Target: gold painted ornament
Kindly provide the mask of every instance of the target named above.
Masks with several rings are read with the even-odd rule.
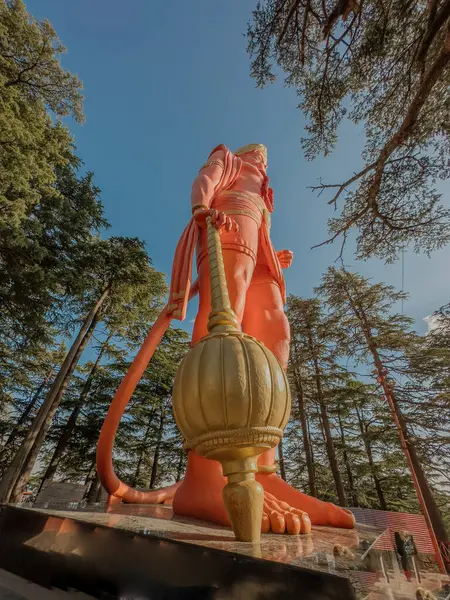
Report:
[[[207,227],[212,309],[208,324],[208,335],[195,345],[184,358],[176,374],[173,392],[173,409],[176,422],[185,440],[185,448],[220,462],[228,482],[223,491],[223,499],[237,540],[258,542],[260,538],[264,495],[263,487],[255,480],[258,455],[277,445],[289,418],[291,402],[287,378],[277,359],[261,342],[239,330],[237,321],[229,300],[219,233],[207,217]]]

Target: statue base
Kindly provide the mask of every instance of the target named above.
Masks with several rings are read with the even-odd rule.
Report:
[[[258,598],[277,599],[301,598],[305,600],[355,600],[361,598],[392,598],[392,590],[409,587],[442,588],[445,583],[433,565],[426,574],[422,566],[421,581],[407,582],[394,560],[394,552],[376,551],[377,542],[382,536],[385,529],[361,524],[354,531],[314,526],[311,534],[298,536],[264,534],[259,544],[236,541],[231,530],[199,521],[174,516],[170,507],[162,505],[132,505],[118,504],[105,509],[104,505],[95,505],[76,510],[23,508],[3,505],[0,514],[0,569],[6,570],[47,588],[75,589],[97,598],[208,599]]]

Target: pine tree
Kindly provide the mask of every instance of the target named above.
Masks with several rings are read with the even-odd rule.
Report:
[[[355,506],[411,512],[419,511],[419,507],[410,472],[405,461],[384,395],[380,395],[379,384],[363,382],[355,372],[363,370],[363,378],[372,377],[371,357],[358,354],[354,341],[357,331],[347,317],[341,322],[338,314],[322,314],[328,343],[319,353],[320,359],[326,366],[320,373],[322,394],[335,455],[340,468],[341,480],[346,498]],[[293,308],[296,304],[306,302],[291,296],[288,301],[288,315],[291,325],[291,354],[288,371],[293,399],[291,417],[284,438],[284,451],[287,478],[290,483],[324,500],[339,502],[334,478],[330,478],[331,473],[327,447],[327,438],[323,418],[323,409],[318,400],[314,369],[308,351],[308,338],[305,327],[306,318]],[[415,441],[419,455],[426,466],[428,478],[433,472],[433,460],[427,455],[437,451],[437,445],[430,441],[437,436],[421,424],[424,445],[433,447],[428,454],[422,446],[422,440],[416,436]],[[410,356],[399,357],[397,351],[389,367],[398,371],[398,376],[404,377],[406,371],[411,371]],[[401,404],[410,407],[412,398],[409,388],[412,384],[404,382],[396,391]],[[430,406],[423,406],[423,415],[430,419],[435,414]],[[446,504],[442,494],[438,491],[435,495],[442,509]],[[421,345],[414,335],[412,347],[416,349]],[[384,342],[388,340],[386,327],[384,333]],[[391,331],[391,344],[396,332]],[[413,416],[409,407],[407,417]],[[438,489],[443,489],[441,478]],[[383,359],[388,358],[384,348]],[[419,418],[414,414],[415,424]]]
[[[380,459],[380,452],[376,446],[377,441],[381,439],[386,442],[386,429],[377,409],[379,402],[376,392],[375,386],[364,384],[358,380],[349,381],[344,393],[347,409],[353,410],[354,417],[356,417],[355,428],[360,437],[365,452],[363,454],[360,443],[359,447],[361,456],[357,471],[358,491],[358,501],[366,506],[388,510],[385,490],[383,488],[383,465]],[[372,497],[374,490],[376,494],[376,499]]]
[[[0,116],[0,227],[2,242],[0,249],[0,342],[2,346],[11,343],[20,349],[36,337],[42,339],[47,327],[46,316],[50,310],[55,317],[57,296],[65,295],[64,284],[71,271],[65,268],[78,244],[105,224],[97,191],[90,175],[77,179],[75,171],[79,162],[74,155],[72,137],[61,121],[62,116],[71,116],[79,121],[83,120],[82,109],[81,84],[77,78],[62,68],[59,59],[65,49],[48,21],[39,23],[29,14],[21,0],[0,2],[0,97],[2,105]]]
[[[2,106],[0,117],[0,229],[2,241],[0,248],[0,364],[2,394],[8,394],[9,383],[23,379],[32,359],[53,346],[55,337],[69,329],[72,309],[67,305],[73,294],[73,288],[83,283],[83,274],[73,268],[81,248],[106,225],[98,189],[93,183],[92,173],[79,177],[77,171],[80,161],[75,157],[72,136],[60,120],[67,115],[83,121],[81,87],[79,79],[61,67],[60,58],[65,49],[48,21],[38,22],[27,11],[22,0],[11,0],[0,3],[0,95]],[[25,420],[40,396],[36,394],[22,416]],[[42,375],[41,382],[47,377],[47,373]]]
[[[104,341],[100,345],[95,362],[91,363],[88,374],[84,382],[79,396],[75,405],[66,422],[55,448],[48,466],[42,479],[38,492],[46,486],[46,484],[52,480],[57,470],[59,462],[67,447],[68,442],[76,426],[77,420],[88,398],[89,393],[91,389],[98,369],[103,356],[108,347],[114,333],[109,333]]]
[[[407,382],[399,391],[409,399],[409,410],[413,417],[414,425],[423,434],[416,439],[421,453],[427,461],[429,476],[438,495],[438,501],[447,523],[447,531],[450,526],[450,409],[450,319],[448,307],[443,307],[433,315],[433,327],[423,338],[419,347],[409,357]]]
[[[325,442],[326,451],[335,485],[339,503],[343,506],[347,506],[347,499],[341,474],[338,463],[335,443],[332,432],[326,396],[327,386],[334,375],[336,368],[336,358],[333,345],[332,328],[326,321],[322,313],[319,301],[315,299],[304,300],[291,296],[288,300],[288,314],[291,325],[294,353],[303,355],[303,364],[291,365],[294,379],[298,386],[300,379],[299,375],[302,367],[308,370],[310,380],[314,387],[314,394],[318,407],[318,415]],[[310,481],[310,489],[314,482]],[[304,444],[306,438],[304,430]]]
[[[294,300],[290,298],[288,305],[288,312],[291,328],[291,348],[290,359],[288,367],[288,376],[290,380],[293,393],[293,406],[292,410],[294,417],[300,424],[302,436],[302,448],[306,463],[306,468],[308,476],[308,488],[310,495],[317,497],[318,495],[314,469],[313,454],[313,450],[311,444],[307,410],[307,404],[308,374],[305,373],[307,360],[304,344],[302,339],[298,339],[302,332],[296,328],[295,309]]]
[[[318,291],[326,300],[327,304],[342,328],[347,331],[347,346],[355,360],[371,361],[375,377],[383,392],[396,424],[407,447],[412,467],[417,477],[419,488],[438,539],[443,541],[447,540],[446,528],[433,491],[429,481],[415,441],[417,435],[407,423],[412,417],[411,413],[400,405],[402,395],[394,391],[395,377],[406,373],[406,361],[408,354],[413,352],[418,344],[417,336],[410,331],[412,320],[402,315],[392,313],[393,306],[405,295],[394,291],[392,287],[380,283],[372,284],[365,278],[342,269],[329,268]]]
[[[127,238],[111,238],[107,240],[96,240],[89,243],[79,258],[80,271],[87,277],[83,284],[83,297],[87,312],[76,337],[24,441],[0,482],[0,497],[6,502],[20,499],[48,430],[74,370],[86,345],[103,315],[114,314],[118,311],[126,311],[131,314],[155,309],[154,301],[159,298],[165,289],[162,275],[154,270],[142,244],[139,240]]]
[[[32,353],[23,351],[17,360],[15,353],[10,353],[7,364],[2,361],[2,406],[5,416],[1,422],[2,440],[0,444],[0,473],[4,471],[14,453],[20,445],[42,400],[45,395],[54,373],[65,352],[64,345],[62,344],[55,349],[51,348],[35,348]]]

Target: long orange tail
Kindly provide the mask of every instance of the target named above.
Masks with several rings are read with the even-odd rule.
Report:
[[[185,316],[187,302],[199,291],[198,280],[190,286],[190,275],[192,271],[192,263],[198,228],[196,223],[192,218],[184,231],[177,245],[173,264],[170,297],[172,303],[163,310],[154,324],[118,389],[112,401],[101,430],[97,447],[96,461],[98,474],[101,482],[106,491],[112,496],[130,503],[160,503],[169,498],[178,487],[179,483],[160,490],[150,491],[139,491],[132,488],[120,480],[114,470],[112,456],[115,436],[123,413],[137,385],[162,338],[174,317],[183,321]]]
[[[165,308],[156,320],[118,389],[112,401],[101,430],[97,448],[96,458],[98,475],[103,486],[110,495],[129,503],[158,503],[162,502],[175,491],[179,484],[175,484],[160,490],[142,492],[134,489],[120,480],[114,470],[112,456],[115,437],[121,418],[130,399],[137,385],[162,338],[171,323],[172,317]]]

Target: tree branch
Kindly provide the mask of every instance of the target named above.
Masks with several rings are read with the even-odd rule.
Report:
[[[339,17],[342,16],[343,20],[346,21],[351,11],[357,12],[356,11],[358,7],[356,0],[338,0],[338,1],[332,11],[329,15],[324,26],[323,31],[324,39],[327,39],[329,37],[334,26]]]
[[[430,5],[429,12],[430,11],[427,31],[419,48],[417,59],[420,62],[424,62],[426,59],[428,51],[436,36],[447,20],[450,16],[450,0],[446,0],[437,13],[437,0],[430,0],[429,7]]]
[[[32,70],[39,64],[40,59],[41,59],[45,49],[47,48],[47,43],[48,39],[44,39],[41,49],[34,63],[22,69],[17,76],[15,80],[10,80],[4,83],[4,87],[8,87],[22,83],[29,83],[22,80],[23,74]]]
[[[286,33],[289,26],[289,24],[294,13],[300,1],[301,0],[293,0],[284,24],[282,29],[279,35],[277,40],[277,44],[281,43]]]
[[[376,171],[372,182],[368,191],[368,200],[369,204],[376,214],[378,212],[377,203],[377,197],[381,185],[384,169],[390,155],[410,137],[418,118],[420,111],[428,98],[431,91],[442,73],[448,66],[450,59],[450,24],[448,24],[445,39],[441,51],[425,75],[421,84],[415,95],[401,124],[397,131],[385,145],[381,151],[376,162]]]
[[[309,186],[314,191],[319,189],[322,191],[329,188],[338,188],[338,190],[333,198],[329,202],[328,200],[328,205],[334,204],[336,208],[337,201],[342,192],[350,185],[359,179],[371,170],[375,168],[377,163],[375,162],[365,167],[365,168],[343,183],[341,184],[322,184],[318,186]]]

